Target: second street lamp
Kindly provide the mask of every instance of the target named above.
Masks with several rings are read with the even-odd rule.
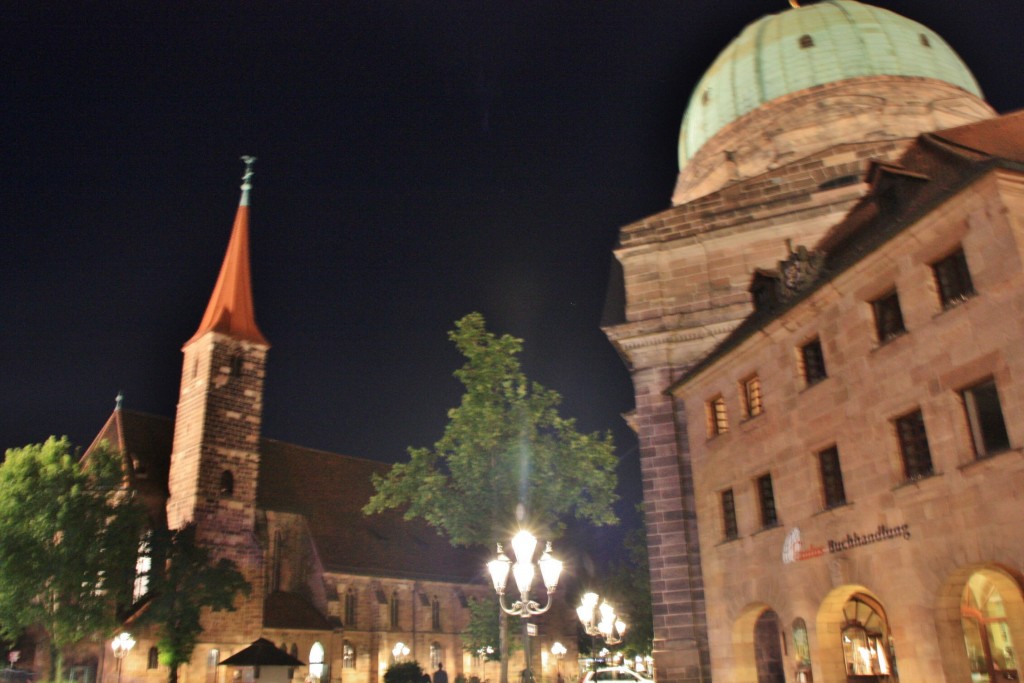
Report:
[[[581,605],[575,610],[588,636],[601,636],[607,645],[616,645],[621,643],[626,629],[626,624],[621,618],[617,618],[613,607],[606,601],[599,602],[599,596],[591,592],[585,594],[582,599]]]
[[[529,628],[529,617],[547,612],[551,605],[551,596],[555,592],[563,563],[553,557],[550,541],[538,561],[534,563],[533,559],[538,541],[529,531],[520,530],[510,543],[516,560],[514,564],[504,552],[501,544],[497,544],[497,557],[487,564],[495,590],[499,597],[499,605],[506,614],[522,617],[525,666],[522,676],[524,683],[532,683],[533,678],[530,666]],[[535,578],[537,568],[539,568],[547,594],[546,600],[543,606],[530,598],[530,591]],[[519,600],[514,601],[511,606],[506,605],[505,592],[508,576],[511,571],[520,595]]]

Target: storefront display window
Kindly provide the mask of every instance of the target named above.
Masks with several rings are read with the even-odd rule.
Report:
[[[973,683],[992,683],[1000,681],[1017,679],[1017,667],[1012,636],[1009,629],[1003,596],[992,581],[982,572],[977,572],[967,581],[961,603],[961,616],[966,652],[971,669]]]
[[[793,623],[793,632],[794,652],[796,663],[796,679],[798,683],[812,683],[812,675],[811,666],[810,649],[807,629],[805,620],[801,618],[797,618]]]
[[[855,595],[843,606],[844,620],[842,631],[842,641],[848,681],[898,681],[895,668],[894,654],[888,627],[883,611],[877,603],[864,595]]]

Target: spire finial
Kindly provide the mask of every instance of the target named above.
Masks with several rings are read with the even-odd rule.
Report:
[[[247,155],[240,157],[246,166],[242,179],[242,183],[241,187],[242,191],[241,205],[248,206],[248,194],[252,187],[251,180],[254,174],[253,167],[257,157]]]
[[[115,410],[120,411],[122,408],[124,399],[124,395],[123,391],[119,391],[115,399]]]

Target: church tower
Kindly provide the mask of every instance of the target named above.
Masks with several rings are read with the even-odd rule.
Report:
[[[253,588],[252,595],[234,616],[232,633],[218,633],[219,612],[208,615],[207,636],[219,640],[248,642],[257,636],[262,623],[263,555],[256,529],[256,508],[265,360],[269,344],[256,325],[251,284],[249,248],[249,197],[255,157],[243,157],[246,167],[236,217],[224,260],[208,306],[196,333],[183,346],[184,359],[171,456],[167,510],[168,526],[174,530],[194,523],[198,541],[210,549],[214,557],[234,560]]]

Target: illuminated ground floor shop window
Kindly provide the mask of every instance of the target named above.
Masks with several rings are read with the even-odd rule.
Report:
[[[1018,666],[1004,597],[989,572],[979,571],[971,576],[964,588],[961,603],[961,620],[967,656],[970,664],[972,683],[997,683],[1003,681],[1018,680]]]
[[[844,604],[841,636],[848,681],[896,681],[895,652],[884,612],[879,604],[867,595],[855,594]]]

